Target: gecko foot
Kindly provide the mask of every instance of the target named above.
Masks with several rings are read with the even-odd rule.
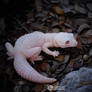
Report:
[[[14,56],[9,52],[5,53],[9,56],[7,59],[8,60],[10,60],[14,58]]]
[[[38,61],[43,59],[42,56],[34,56],[29,59],[31,61]]]
[[[55,57],[59,55],[59,52],[57,51],[55,51],[51,54]]]

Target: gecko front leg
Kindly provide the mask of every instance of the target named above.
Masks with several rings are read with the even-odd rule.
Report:
[[[42,48],[42,49],[46,54],[51,55],[55,57],[59,55],[59,52],[57,51],[52,51],[47,48],[52,47],[53,47],[52,43],[48,42],[49,43],[45,43]]]

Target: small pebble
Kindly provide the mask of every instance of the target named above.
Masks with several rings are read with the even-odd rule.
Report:
[[[48,64],[43,62],[40,66],[40,67],[42,71],[46,71],[46,65]]]
[[[71,1],[67,0],[60,0],[61,7],[62,6],[69,6],[70,5],[69,2]]]
[[[67,29],[68,32],[71,33],[74,31],[71,29]]]
[[[42,75],[48,77],[48,74],[44,72],[40,72]]]
[[[59,83],[60,82],[57,82],[53,84],[53,90],[56,91],[58,89]]]
[[[30,87],[28,85],[24,85],[22,88],[23,92],[29,92],[30,91]]]
[[[53,9],[57,14],[64,15],[64,10],[57,6],[54,6]]]
[[[88,12],[88,18],[92,18],[92,12]]]
[[[90,10],[88,11],[92,11],[92,3],[87,3],[87,8]]]
[[[13,90],[13,92],[22,92],[22,87],[20,86],[15,86]]]
[[[60,29],[59,28],[56,28],[52,29],[53,34],[54,33],[56,33],[60,32]]]
[[[58,62],[54,61],[53,60],[53,64],[51,68],[50,69],[51,72],[54,72],[58,66],[60,64]]]
[[[70,57],[70,55],[65,55],[64,62],[65,63],[67,63]]]
[[[34,91],[31,92],[34,92],[44,92],[42,91],[44,87],[44,85],[42,84],[36,84],[35,89],[34,87]],[[29,92],[30,92],[32,91],[30,90]]]
[[[80,13],[85,14],[87,13],[87,10],[83,7],[82,7],[77,4],[75,4],[75,10]]]
[[[80,33],[85,29],[90,28],[88,24],[84,24],[80,25],[77,31],[79,33]]]
[[[49,64],[47,64],[46,67],[46,73],[50,75],[51,73],[50,68],[51,68]]]
[[[69,28],[73,27],[70,25],[72,24],[67,23],[64,23],[65,26]]]
[[[89,52],[89,56],[92,56],[92,47]]]
[[[20,81],[19,80],[18,85],[23,85],[27,82],[23,81]]]
[[[89,57],[89,56],[85,54],[83,57],[84,60],[87,61]]]
[[[50,3],[55,3],[56,4],[60,2],[60,0],[49,0],[52,2]]]

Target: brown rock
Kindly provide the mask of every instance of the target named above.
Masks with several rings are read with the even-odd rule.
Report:
[[[53,28],[52,31],[53,32],[57,33],[61,31],[60,30],[59,28]]]
[[[62,55],[60,54],[59,56],[54,59],[57,60],[59,62],[63,62],[64,60],[64,55]]]
[[[41,64],[40,67],[42,71],[46,71],[46,67],[47,63],[46,64],[45,62]]]
[[[64,15],[64,13],[63,9],[59,8],[61,7],[55,6],[54,5],[53,9],[57,14]]]

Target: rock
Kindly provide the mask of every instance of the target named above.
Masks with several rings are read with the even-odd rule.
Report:
[[[81,38],[82,42],[82,44],[87,44],[88,42],[86,38]]]
[[[74,10],[74,6],[70,5],[68,6],[63,8],[64,12],[65,13],[69,13],[70,12],[74,14],[77,12]]]
[[[53,33],[57,33],[61,31],[60,30],[59,28],[53,28],[52,31]]]
[[[29,92],[30,91],[30,87],[27,85],[23,85],[22,89],[23,91],[24,92]],[[36,91],[35,90],[35,92],[36,92]]]
[[[60,2],[60,0],[49,0],[52,2],[50,3],[55,3],[56,4]]]
[[[21,80],[22,81],[18,81],[18,85],[22,85],[26,84],[26,82]]]
[[[65,20],[65,16],[60,16],[59,19],[59,25],[62,26],[64,24]]]
[[[44,86],[45,85],[37,84],[34,89],[34,92],[41,92]],[[26,91],[25,90],[25,92],[26,92]]]
[[[89,51],[89,56],[92,56],[92,47]]]
[[[40,67],[42,71],[46,71],[47,67],[46,68],[47,64],[48,63],[43,62],[40,66]]]
[[[88,12],[88,18],[92,18],[92,12]]]
[[[73,22],[74,25],[77,26],[84,24],[88,24],[88,20],[85,18],[86,19],[82,18],[76,18],[78,19],[74,19]]]
[[[87,37],[91,36],[92,38],[92,30],[91,29],[89,30],[83,34],[86,38]]]
[[[69,0],[60,0],[61,6],[65,6],[64,7],[69,5]]]
[[[80,13],[85,14],[87,13],[87,10],[86,9],[82,7],[77,4],[75,4],[75,10]]]
[[[13,90],[13,92],[22,92],[22,87],[20,86],[15,86]]]
[[[92,44],[92,30],[91,29],[89,30],[88,31],[83,33],[81,36],[83,40],[82,40],[84,44],[90,44],[88,45]]]
[[[44,72],[40,72],[42,75],[48,77],[48,74]]]
[[[52,22],[51,28],[52,26],[52,28],[56,28],[60,25],[59,24],[58,22]]]
[[[53,61],[53,64],[51,68],[50,69],[51,72],[54,72],[57,68],[59,65],[59,63],[55,61]]]
[[[57,62],[63,63],[67,63],[70,57],[70,55],[65,55],[65,56],[61,54],[62,55],[60,55],[54,59],[58,61]]]
[[[80,50],[84,49],[82,47],[82,41],[80,37],[81,36],[77,36],[77,39],[78,43],[77,48],[82,49]]]
[[[84,60],[87,61],[89,57],[89,56],[85,54],[83,57]]]
[[[64,15],[64,10],[57,6],[54,6],[53,9],[57,14]]]
[[[48,13],[51,15],[49,16],[55,17],[55,14],[52,12]]]
[[[59,83],[60,82],[57,82],[51,85],[50,83],[50,85],[46,85],[48,90],[51,92],[56,91],[58,87]]]
[[[87,3],[87,8],[90,10],[88,11],[92,11],[92,3]]]
[[[60,54],[59,56],[54,59],[57,60],[59,62],[64,62],[64,55],[62,55]]]
[[[50,64],[47,64],[46,67],[46,73],[49,75],[51,75],[51,68]]]
[[[51,92],[52,92],[53,88],[53,85],[46,85],[46,89],[47,89]]]
[[[67,29],[67,32],[72,33],[74,31],[71,29]]]
[[[64,60],[63,64],[64,63],[67,63],[70,57],[70,55],[65,55]]]
[[[82,61],[81,63],[82,55],[79,55],[77,58],[71,59],[69,63],[67,69],[66,67],[66,72],[68,72],[75,69],[79,68],[83,65]]]
[[[66,92],[92,92],[92,69],[90,68],[83,67],[81,68],[79,69],[81,70],[71,72],[67,74],[63,80],[61,80],[61,82],[57,92],[63,92],[61,91]]]
[[[73,27],[71,25],[71,24],[65,22],[64,25],[69,28]]]
[[[90,28],[88,24],[84,24],[80,25],[77,31],[79,34],[85,29],[89,29]]]

